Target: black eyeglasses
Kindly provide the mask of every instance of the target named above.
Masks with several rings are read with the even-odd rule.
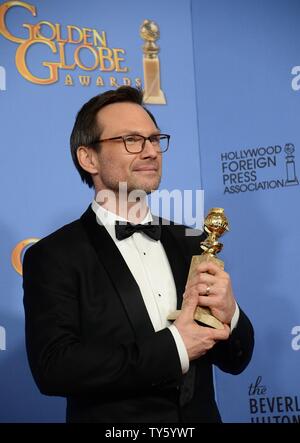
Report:
[[[90,145],[109,141],[118,140],[122,140],[127,151],[127,152],[135,154],[142,152],[145,146],[147,140],[149,140],[158,153],[162,153],[167,151],[169,146],[170,135],[164,134],[155,134],[148,137],[143,136],[138,134],[133,134],[131,135],[121,136],[99,140],[90,143]]]

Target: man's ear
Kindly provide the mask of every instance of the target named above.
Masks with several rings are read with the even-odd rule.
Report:
[[[79,146],[77,150],[77,158],[80,165],[83,169],[91,174],[97,174],[98,172],[98,166],[99,164],[97,154],[95,150],[91,148],[84,146]]]

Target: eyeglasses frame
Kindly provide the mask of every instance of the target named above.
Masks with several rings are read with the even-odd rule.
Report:
[[[168,144],[167,142],[167,147],[165,150],[161,151],[156,151],[159,153],[163,153],[167,151],[169,147],[170,136],[171,135],[159,133],[161,134],[155,134],[148,137],[143,136],[140,134],[130,134],[123,136],[118,136],[104,139],[96,140],[88,144],[90,145],[116,140],[122,140],[124,144],[124,146],[127,152],[131,154],[138,154],[142,152],[144,150],[145,146],[147,140],[149,140],[152,145],[152,143],[151,138],[155,136],[164,136],[167,138]],[[132,152],[128,150],[126,143],[125,138],[132,136],[138,136],[144,139],[144,140],[142,144],[141,150],[139,151]]]

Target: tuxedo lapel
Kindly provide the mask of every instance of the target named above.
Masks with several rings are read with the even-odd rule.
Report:
[[[181,309],[182,301],[183,300],[182,295],[183,295],[187,279],[191,258],[186,255],[183,250],[177,235],[174,235],[177,229],[180,239],[185,234],[179,232],[183,227],[179,225],[167,225],[162,227],[162,236],[161,240],[167,255],[173,274],[177,291],[177,309]],[[194,361],[190,362],[189,371],[183,376],[179,393],[179,401],[181,406],[185,406],[193,397],[195,388],[196,372],[196,365]]]
[[[182,298],[185,288],[188,273],[189,265],[187,257],[185,256],[179,241],[177,237],[174,234],[176,229],[180,229],[180,226],[172,225],[162,225],[161,241],[166,252],[172,271],[176,287],[177,293],[177,309],[180,309],[182,304]]]
[[[154,329],[143,300],[141,293],[137,284],[120,252],[107,231],[104,226],[99,225],[96,220],[96,215],[90,206],[85,213],[81,216],[81,221],[92,245],[95,250],[100,261],[110,277],[112,285],[114,286],[127,313],[130,322],[135,332],[137,339],[142,338],[152,333]]]

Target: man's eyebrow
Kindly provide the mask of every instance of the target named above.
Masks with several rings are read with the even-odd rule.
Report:
[[[119,131],[119,133],[122,133],[124,137],[124,135],[142,135],[141,132],[143,131],[133,130],[128,130],[124,129],[123,131]],[[159,135],[161,132],[159,128],[158,128],[152,132],[151,133],[150,135]]]

